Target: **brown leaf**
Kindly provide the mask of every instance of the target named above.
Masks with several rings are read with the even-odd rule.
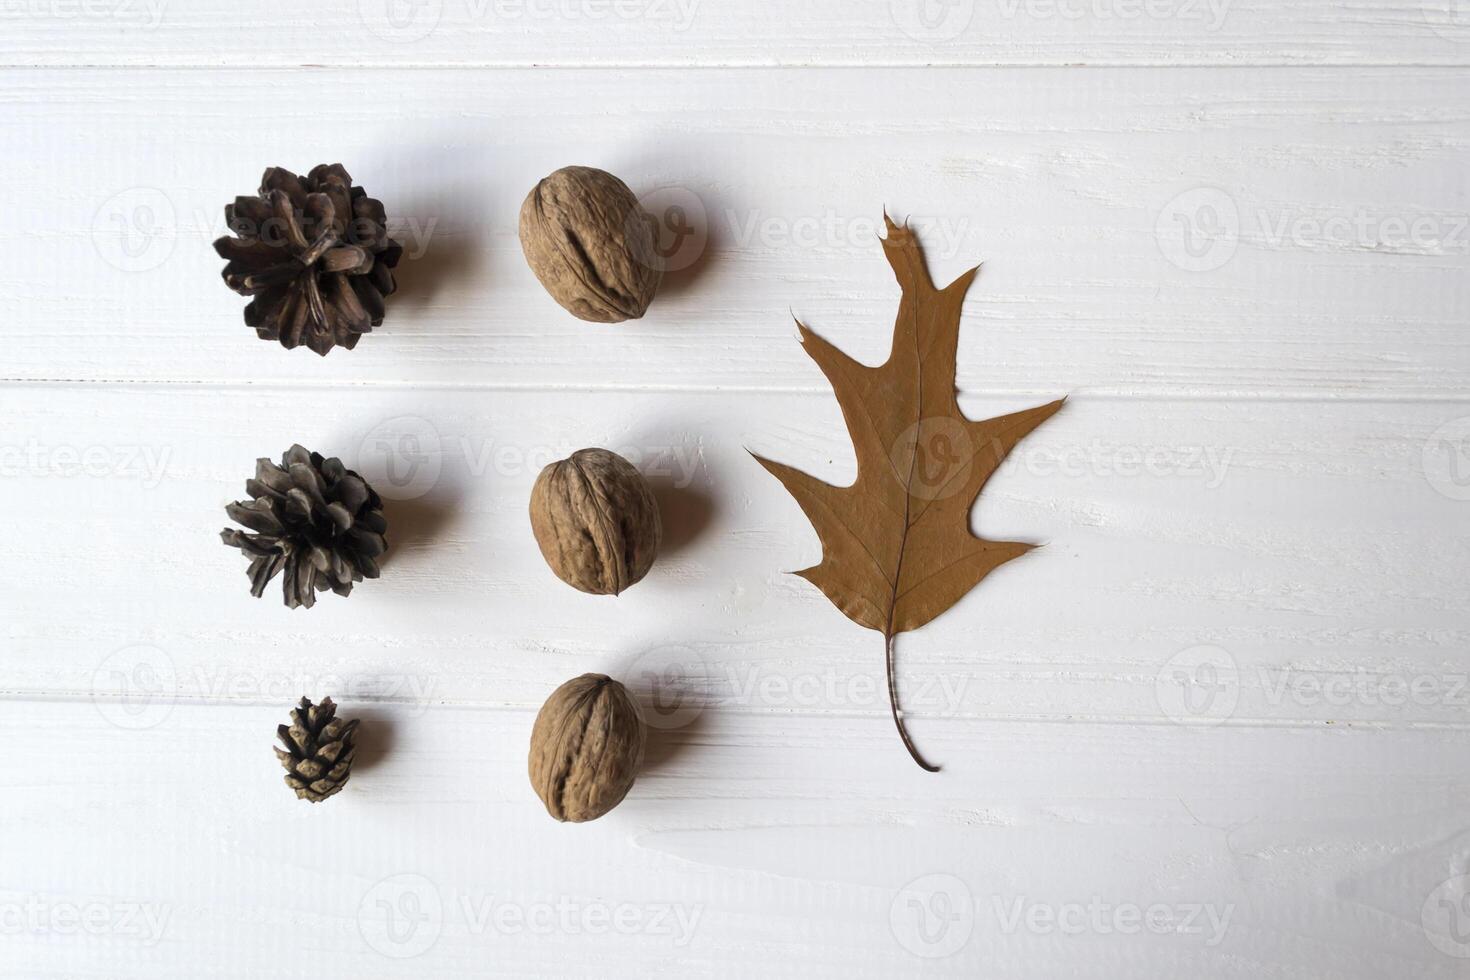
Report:
[[[982,487],[1018,441],[1060,408],[1064,400],[997,418],[973,422],[960,413],[955,394],[956,354],[962,301],[978,269],[971,269],[942,290],[933,286],[913,232],[886,219],[885,254],[903,290],[889,360],[877,367],[864,366],[798,323],[804,347],[832,384],[854,445],[858,472],[853,485],[838,488],[786,465],[756,456],[797,500],[824,545],[821,563],[796,573],[816,585],[850,619],[885,636],[890,705],[905,746],[924,769],[937,771],[917,754],[901,721],[892,662],[893,636],[920,627],[947,610],[993,569],[1031,549],[1031,544],[980,539],[969,531],[969,513]]]

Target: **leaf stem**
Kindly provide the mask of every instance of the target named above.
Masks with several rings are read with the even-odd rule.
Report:
[[[912,741],[903,722],[898,704],[898,696],[896,678],[894,667],[894,636],[885,635],[885,656],[890,705],[894,721],[904,745],[915,762],[927,772],[938,772],[941,768],[927,763],[919,753]]]

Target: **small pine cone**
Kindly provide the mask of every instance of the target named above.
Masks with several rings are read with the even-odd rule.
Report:
[[[359,719],[345,721],[335,717],[336,706],[329,696],[314,706],[310,699],[303,697],[297,707],[291,711],[291,725],[278,725],[278,736],[285,747],[273,749],[287,772],[285,780],[299,798],[315,803],[334,795],[347,783],[355,751],[355,737]]]
[[[352,350],[362,334],[381,324],[385,313],[384,299],[396,289],[392,271],[402,255],[402,247],[388,236],[383,205],[355,185],[341,164],[322,164],[302,178],[282,168],[266,169],[258,196],[241,196],[225,208],[227,224],[236,237],[224,236],[213,243],[218,254],[228,261],[222,276],[230,289],[253,298],[244,310],[244,320],[264,340],[278,340],[288,350],[303,344],[323,357],[336,345]]]
[[[316,592],[330,588],[337,595],[349,596],[354,582],[380,576],[377,560],[387,549],[381,498],[357,473],[346,468],[338,458],[326,459],[295,444],[283,457],[280,466],[265,458],[258,459],[255,478],[245,481],[251,499],[226,505],[228,517],[256,533],[227,528],[220,531],[223,542],[252,558],[248,569],[252,596],[261,597],[269,581],[284,570],[284,602],[290,608],[314,606]]]

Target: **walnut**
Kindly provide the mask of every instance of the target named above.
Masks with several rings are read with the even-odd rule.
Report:
[[[622,684],[602,674],[586,673],[561,685],[552,693],[539,712],[532,730],[528,766],[531,784],[551,815],[559,821],[584,822],[601,817],[621,802],[633,784],[644,751],[645,729],[637,707]]]
[[[577,166],[559,169],[539,182],[524,200],[519,217],[519,238],[528,264],[552,297],[572,314],[586,321],[613,323],[641,317],[652,300],[662,274],[656,250],[656,223],[622,181],[603,170]]]
[[[530,505],[531,528],[543,555],[557,577],[585,593],[616,595],[642,579],[654,563],[663,531],[658,507],[647,481],[626,459],[605,449],[584,449],[543,469],[534,485]]]

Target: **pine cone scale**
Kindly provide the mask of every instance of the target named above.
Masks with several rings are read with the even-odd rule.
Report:
[[[268,581],[281,573],[285,604],[290,608],[315,606],[316,592],[329,589],[337,595],[349,595],[355,582],[379,576],[377,560],[387,549],[381,499],[362,478],[335,459],[326,459],[295,445],[283,457],[279,466],[266,459],[257,460],[256,476],[245,483],[252,500],[226,504],[226,515],[246,529],[226,528],[221,531],[222,542],[252,558],[247,570],[253,595],[260,597]]]
[[[292,725],[278,725],[277,734],[283,746],[273,749],[286,772],[285,781],[299,797],[314,803],[322,801],[340,791],[348,780],[355,753],[355,735],[359,720],[344,721],[335,716],[336,707],[329,696],[314,706],[310,700],[304,697],[291,713]]]
[[[315,166],[305,179],[278,167],[266,170],[258,197],[239,197],[225,208],[226,222],[235,237],[224,236],[215,242],[216,252],[227,261],[222,274],[229,289],[254,298],[245,308],[244,320],[262,339],[278,341],[287,350],[304,345],[323,356],[335,346],[353,349],[361,335],[382,324],[386,309],[383,299],[396,289],[392,271],[402,256],[402,247],[388,236],[383,204],[367,196],[340,164]]]

